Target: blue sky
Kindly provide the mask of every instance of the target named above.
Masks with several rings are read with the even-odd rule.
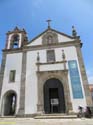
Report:
[[[13,29],[15,26],[19,26],[19,28],[25,28],[28,34],[29,40],[30,40],[37,35],[43,31],[47,28],[47,24],[46,21],[47,19],[51,19],[52,20],[51,25],[51,27],[57,30],[65,33],[71,35],[71,28],[73,24],[76,27],[77,31],[80,36],[83,43],[83,47],[82,49],[84,61],[88,77],[90,83],[93,83],[93,0],[0,0],[0,61],[1,63],[2,54],[1,50],[5,47],[6,37],[6,32]]]

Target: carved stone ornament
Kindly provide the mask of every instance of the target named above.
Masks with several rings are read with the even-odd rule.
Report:
[[[44,45],[57,44],[58,42],[58,35],[54,32],[50,30],[48,31],[46,31],[48,32],[44,34],[42,38],[42,44]]]

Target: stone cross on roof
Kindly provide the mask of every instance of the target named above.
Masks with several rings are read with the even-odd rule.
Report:
[[[48,28],[50,28],[50,24],[51,20],[49,19],[45,22],[48,22]]]

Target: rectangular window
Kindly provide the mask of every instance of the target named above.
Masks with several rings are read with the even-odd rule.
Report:
[[[77,61],[73,60],[72,61],[68,61],[69,70],[70,74],[71,84],[72,88],[73,98],[78,99],[79,98],[83,98],[83,94],[81,84],[79,73],[77,63]]]
[[[9,82],[15,82],[15,78],[16,70],[11,70],[9,76]]]
[[[47,50],[47,62],[55,62],[55,51],[53,50]]]

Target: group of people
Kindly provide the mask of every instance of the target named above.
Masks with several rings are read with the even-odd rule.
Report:
[[[87,106],[85,109],[83,107],[79,106],[78,109],[79,110],[77,116],[77,117],[82,118],[83,117],[87,118],[91,118],[92,117],[92,113],[90,109],[91,108]]]

